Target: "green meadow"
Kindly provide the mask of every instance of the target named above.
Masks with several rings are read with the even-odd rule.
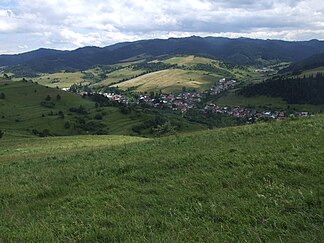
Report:
[[[322,115],[309,118],[218,129],[153,139],[122,136],[82,136],[58,138],[40,138],[0,139],[0,241],[47,242],[57,241],[114,242],[321,242],[324,237],[323,222],[324,176],[324,119]]]

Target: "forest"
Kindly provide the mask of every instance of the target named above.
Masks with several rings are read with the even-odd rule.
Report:
[[[254,84],[246,87],[237,92],[239,94],[248,97],[254,96],[263,95],[274,97],[281,97],[286,101],[291,104],[304,104],[302,103],[318,105],[324,103],[324,77],[323,73],[317,73],[316,75],[306,76],[296,78],[278,77],[273,78],[265,81],[261,83]]]

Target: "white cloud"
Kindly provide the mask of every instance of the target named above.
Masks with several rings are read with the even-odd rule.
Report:
[[[317,38],[324,39],[324,34],[322,30],[324,25],[324,6],[321,0],[197,0],[180,0],[176,1],[166,0],[97,0],[93,1],[79,0],[2,0],[0,4],[0,43],[3,48],[12,52],[18,52],[22,50],[18,47],[27,45],[29,49],[44,47],[56,48],[61,49],[66,48],[70,49],[86,45],[97,45],[102,46],[124,41],[152,38],[180,37],[193,35],[238,37],[242,36],[260,38],[271,38],[291,40],[300,40]]]

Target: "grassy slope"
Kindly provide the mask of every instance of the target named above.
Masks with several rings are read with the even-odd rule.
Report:
[[[132,134],[131,127],[143,121],[143,117],[135,118],[130,115],[121,114],[118,108],[112,107],[104,107],[96,110],[94,102],[84,99],[77,95],[62,91],[58,89],[49,88],[29,82],[22,82],[0,81],[0,92],[5,92],[6,99],[0,99],[0,128],[6,130],[5,136],[23,136],[31,133],[32,128],[40,131],[44,129],[49,129],[51,133],[58,135],[71,135],[80,133],[71,127],[70,129],[64,129],[64,125],[68,120],[72,125],[78,115],[69,111],[69,108],[83,106],[90,112],[87,116],[90,120],[98,113],[105,113],[103,120],[97,121],[107,125],[111,134]],[[47,108],[40,105],[47,95],[50,95],[55,106],[54,108]],[[66,116],[63,120],[55,114],[62,110]],[[57,102],[56,97],[58,93],[61,96],[61,100]],[[21,135],[17,134],[17,131],[20,131]],[[53,112],[53,116],[48,115]],[[41,117],[43,113],[46,117]]]
[[[68,132],[64,130],[63,126],[65,122],[65,119],[60,119],[56,116],[48,116],[48,113],[52,112],[57,113],[60,109],[66,113],[70,107],[79,107],[79,105],[83,105],[85,107],[92,107],[93,103],[87,100],[83,99],[79,96],[64,92],[57,89],[47,88],[43,86],[28,82],[12,82],[0,82],[0,91],[5,93],[6,98],[0,101],[0,124],[3,129],[19,130],[27,128],[33,128],[42,129],[49,128],[59,133],[63,132],[64,133]],[[55,108],[52,109],[41,106],[40,102],[45,100],[46,95],[52,96],[52,102],[56,104]],[[55,101],[58,93],[61,97],[61,101]],[[45,117],[41,116],[45,113]]]
[[[0,163],[0,184],[5,186],[0,187],[0,239],[7,241],[11,240],[36,241],[148,241],[179,241],[222,242],[227,241],[318,242],[324,237],[322,208],[324,192],[323,184],[324,128],[324,118],[322,116],[295,121],[287,121],[221,129],[153,140],[140,143],[96,149],[91,151],[68,154],[71,144],[62,142],[61,153],[35,158],[31,151],[25,152],[29,159],[18,158]],[[0,140],[2,151],[20,148],[19,142],[14,148]],[[87,144],[83,137],[77,137],[74,143]],[[33,142],[43,144],[47,139]]]
[[[54,87],[64,88],[68,88],[72,85],[81,83],[86,84],[90,83],[83,78],[83,74],[80,72],[58,72],[60,73],[48,74],[44,74],[39,77],[35,78],[32,78],[33,81],[45,86]]]
[[[174,69],[170,69],[168,70],[164,70],[151,73],[132,79],[131,80],[114,85],[120,87],[118,88],[125,89],[135,87],[136,91],[157,91],[161,90],[164,92],[177,92],[181,91],[184,86],[188,88],[194,88],[198,90],[205,90],[209,88],[212,84],[218,81],[222,77],[214,74],[209,74],[203,71],[188,70]]]
[[[126,67],[125,68],[112,72],[108,74],[108,78],[98,83],[94,84],[94,86],[107,86],[114,82],[117,82],[125,78],[127,79],[140,74],[144,72],[146,70],[133,70],[132,68]]]

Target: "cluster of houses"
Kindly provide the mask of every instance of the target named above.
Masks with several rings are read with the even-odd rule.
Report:
[[[221,114],[237,118],[246,118],[248,119],[259,118],[274,119],[281,120],[288,116],[291,116],[306,117],[310,115],[309,112],[297,112],[291,113],[289,114],[283,111],[258,111],[255,109],[237,106],[231,107],[226,107],[228,106],[222,107],[218,106],[215,104],[207,104],[204,108],[204,113],[208,114],[212,113],[217,114]]]
[[[154,96],[146,94],[139,94],[136,99],[127,97],[128,96],[113,93],[89,92],[78,92],[79,95],[83,96],[97,94],[101,95],[105,97],[110,100],[115,101],[122,104],[128,104],[132,103],[141,104],[145,104],[157,108],[169,108],[175,111],[178,110],[184,113],[191,109],[196,108],[196,104],[201,102],[202,98],[207,95],[216,95],[221,93],[235,86],[237,82],[234,80],[228,80],[224,78],[217,83],[208,90],[202,92],[198,91],[190,92],[184,91],[178,94],[159,94]]]
[[[121,104],[137,104],[139,105],[144,104],[156,108],[167,108],[184,113],[193,108],[197,108],[197,104],[201,103],[203,98],[209,95],[217,95],[228,90],[233,88],[237,85],[237,81],[223,78],[208,90],[200,92],[201,91],[192,91],[190,92],[184,91],[178,94],[149,94],[139,94],[134,97],[130,98],[124,95],[114,93],[88,92],[78,92],[78,94],[82,96],[89,95],[95,95],[93,94],[101,95],[112,101],[115,101]],[[221,107],[212,103],[207,105],[200,111],[206,114],[220,114],[237,118],[244,118],[251,119],[256,118],[279,119],[283,119],[288,115],[283,111],[264,111],[260,112],[255,109],[237,106],[233,107]],[[290,115],[299,116],[309,116],[309,112],[296,112]]]

